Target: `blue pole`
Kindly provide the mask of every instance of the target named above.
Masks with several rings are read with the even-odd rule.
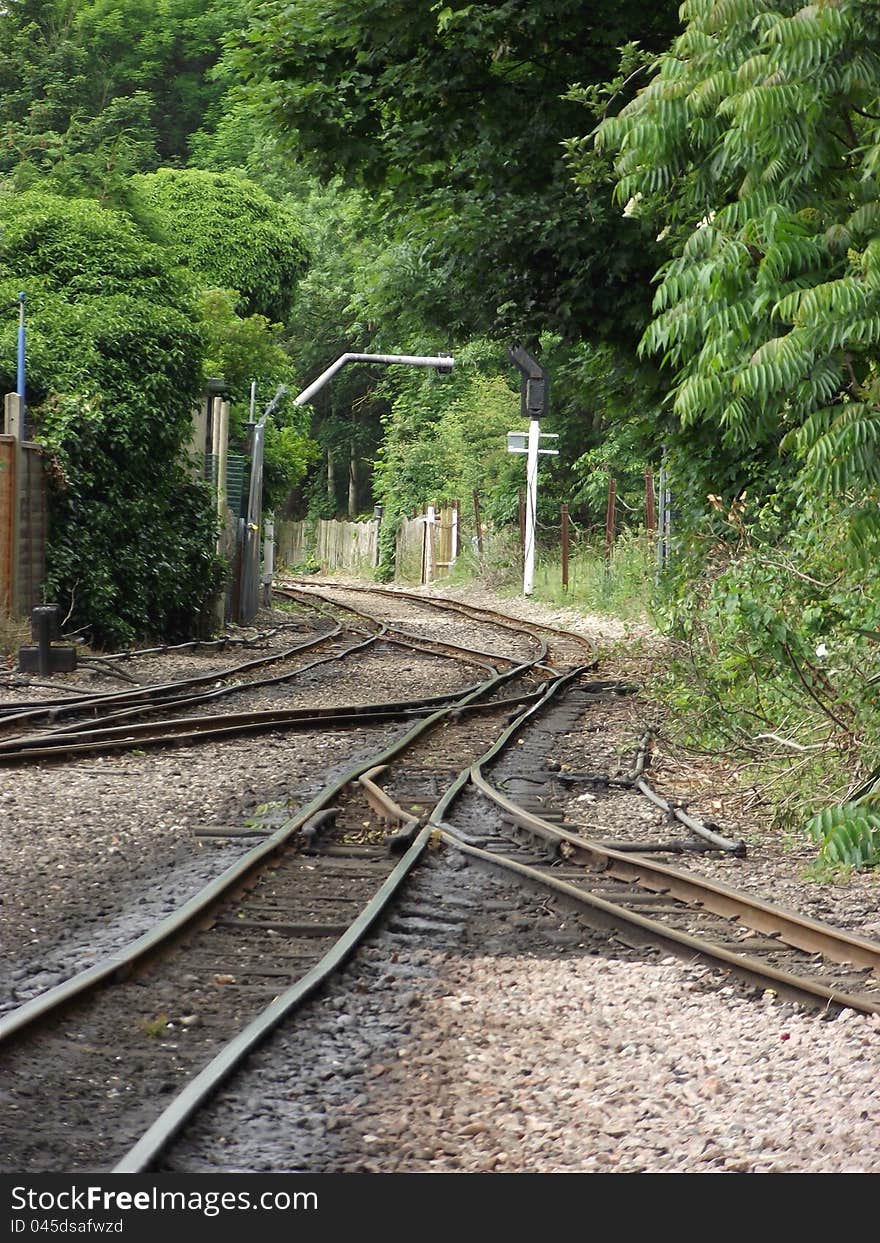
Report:
[[[20,292],[18,296],[20,313],[18,335],[17,380],[17,393],[20,399],[23,413],[25,404],[25,292]]]

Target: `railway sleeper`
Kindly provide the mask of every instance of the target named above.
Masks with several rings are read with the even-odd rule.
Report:
[[[267,922],[254,920],[218,919],[215,925],[220,928],[233,928],[245,931],[254,931],[275,932],[288,937],[339,938],[348,928],[349,924],[335,923],[330,924],[299,922]]]

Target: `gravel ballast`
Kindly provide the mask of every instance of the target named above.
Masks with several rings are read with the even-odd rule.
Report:
[[[518,1173],[880,1172],[880,1087],[877,1083],[880,1024],[847,1010],[827,1020],[747,989],[710,968],[607,943],[591,932],[564,952],[551,939],[571,927],[570,916],[519,892],[496,874],[460,868],[453,853],[420,874],[412,887],[423,897],[470,892],[474,903],[444,947],[438,934],[419,939],[411,927],[383,931],[321,995],[275,1036],[185,1135],[164,1167],[175,1172],[427,1172]]]
[[[611,947],[552,953],[508,927],[489,951],[479,937],[466,946],[400,938],[391,982],[363,958],[269,1045],[226,1090],[173,1169],[244,1171],[701,1172],[880,1172],[880,1023],[850,1012],[821,1016],[751,992],[717,972],[693,963]],[[321,762],[321,781],[352,763],[350,735],[341,733],[196,747],[0,772],[3,886],[0,932],[3,954],[0,1006],[6,1009],[87,964],[88,954],[131,937],[227,866],[245,847],[238,841],[203,846],[194,835],[198,826],[242,824],[262,811],[301,805],[315,789],[312,765]],[[748,843],[747,857],[674,861],[877,940],[880,887],[871,873],[817,885],[808,874],[815,850],[769,830],[755,809],[748,815],[725,801],[722,765],[694,764],[687,790],[673,757],[659,754],[649,779]],[[458,598],[577,632],[604,644],[648,631],[474,590],[450,592]],[[593,727],[571,743],[571,761],[582,764],[597,741],[608,766],[615,754],[628,764],[651,707],[636,699],[621,708],[601,741]],[[408,658],[410,684],[401,688],[391,669],[361,689],[362,700],[423,693],[424,666]],[[454,863],[437,864],[448,892],[461,869]],[[485,881],[487,901],[506,901],[500,881]],[[305,1051],[321,1036],[322,1064],[310,1067]],[[622,829],[634,795],[619,801]],[[459,685],[476,675],[458,667]]]

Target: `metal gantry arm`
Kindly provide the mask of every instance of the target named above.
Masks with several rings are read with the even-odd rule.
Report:
[[[300,406],[306,403],[348,362],[376,362],[386,364],[399,364],[423,367],[434,367],[440,374],[449,374],[454,364],[454,358],[448,355],[428,356],[391,355],[347,352],[342,355],[323,372],[305,389],[295,398],[294,405]]]

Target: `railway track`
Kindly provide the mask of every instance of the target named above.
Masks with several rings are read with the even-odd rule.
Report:
[[[462,695],[462,691],[393,702],[224,713],[215,710],[208,715],[196,715],[197,708],[234,694],[268,688],[278,688],[328,665],[361,656],[380,643],[451,660],[483,672],[518,666],[518,660],[504,653],[483,651],[420,636],[380,623],[376,626],[367,614],[358,615],[374,626],[375,633],[354,642],[344,636],[342,622],[334,622],[317,635],[273,655],[252,660],[223,671],[221,686],[216,672],[98,697],[60,698],[10,709],[0,720],[0,726],[12,731],[0,744],[0,765],[68,759],[86,754],[111,753],[125,747],[156,747],[176,742],[226,738],[281,729],[313,729],[408,718]],[[332,649],[312,661],[271,677],[239,681],[241,675],[329,645]],[[20,732],[24,727],[43,721],[52,722],[72,716],[80,719],[33,735]],[[142,719],[170,711],[183,715],[145,724]],[[192,693],[209,682],[213,689]],[[479,683],[472,683],[466,689],[473,690]]]
[[[81,1168],[98,1153],[111,1161],[120,1138],[116,1122],[107,1123],[106,1148],[99,1142],[100,1121],[121,1109],[129,1123],[150,1112],[165,1092],[173,1092],[179,1078],[199,1071],[218,1046],[231,1042],[242,1023],[278,998],[283,981],[298,981],[327,951],[338,956],[357,933],[346,932],[354,914],[356,927],[366,928],[425,847],[431,830],[415,835],[421,817],[411,808],[398,833],[388,829],[391,814],[371,778],[378,766],[401,755],[429,731],[441,730],[440,773],[459,768],[487,736],[502,731],[511,713],[509,701],[481,706],[479,717],[470,712],[482,695],[496,693],[523,670],[515,664],[448,706],[436,708],[369,763],[358,765],[171,918],[121,952],[0,1018],[0,1043],[7,1045],[4,1081],[13,1098],[4,1128],[6,1161],[49,1162],[44,1168]],[[32,1148],[12,1155],[26,1115]],[[362,909],[370,894],[376,905],[364,919]],[[45,1095],[34,1112],[35,1083]],[[35,1120],[50,1119],[51,1139]],[[168,1040],[169,1023],[180,1039]],[[132,1046],[139,1049],[132,1069]],[[65,1121],[59,1129],[59,1103]]]
[[[308,580],[298,579],[280,583],[276,589],[276,595],[305,601],[318,599],[336,605],[346,596],[379,598],[387,609],[387,602],[394,601],[396,609],[409,605],[417,614],[426,610],[455,619],[462,618],[482,626],[489,625],[502,632],[529,636],[537,643],[553,644],[553,651],[548,660],[553,666],[576,665],[595,661],[595,648],[591,642],[572,632],[542,623],[526,622],[495,610],[471,605],[457,600],[434,598],[402,590],[369,586],[323,584],[318,589]],[[365,619],[376,619],[376,612],[359,610],[357,614]],[[348,601],[345,608],[354,611],[352,604]]]
[[[526,640],[529,659],[443,644],[490,675],[457,696],[442,695],[343,712],[327,706],[297,720],[355,727],[376,712],[411,723],[406,734],[334,783],[171,918],[128,948],[0,1018],[0,1043],[6,1046],[4,1081],[6,1116],[0,1125],[2,1165],[13,1170],[113,1168],[122,1173],[153,1167],[194,1113],[277,1024],[316,990],[378,922],[432,843],[479,867],[500,870],[577,912],[576,919],[632,946],[649,945],[720,966],[754,986],[822,1008],[880,1013],[880,947],[671,865],[662,856],[685,850],[742,850],[664,803],[685,836],[663,843],[604,843],[568,819],[572,789],[604,786],[606,798],[649,796],[643,745],[625,779],[564,769],[548,752],[548,740],[564,735],[586,712],[597,711],[629,687],[593,678],[585,663],[552,673],[560,652],[547,649],[551,628],[534,629]],[[85,739],[81,734],[133,728],[99,721],[63,734],[62,748],[132,745],[124,734]],[[194,726],[187,722],[143,724],[138,748],[151,736],[179,737]],[[239,733],[255,722],[227,720],[220,728]],[[25,741],[24,750],[40,753],[40,737]],[[397,641],[408,645],[413,636],[395,628]],[[594,829],[602,810],[590,804]],[[441,925],[449,915],[439,908],[433,916]],[[579,640],[564,653],[583,651]]]

